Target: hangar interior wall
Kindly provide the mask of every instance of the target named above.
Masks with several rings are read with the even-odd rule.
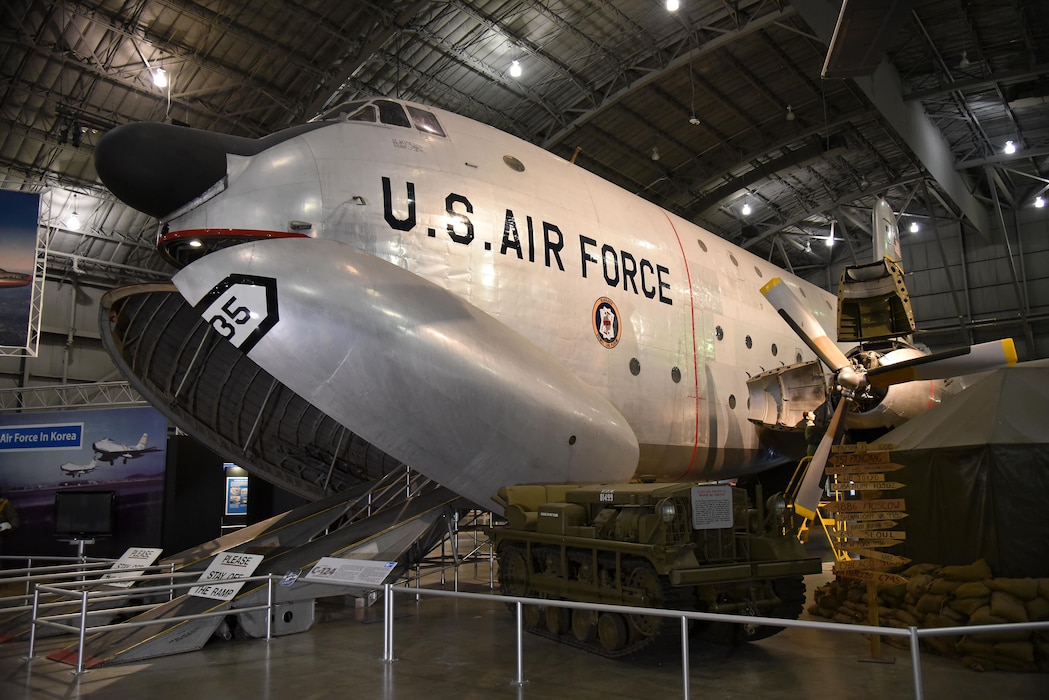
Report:
[[[1008,246],[999,226],[986,239],[971,228],[956,224],[940,224],[937,232],[928,223],[915,235],[905,229],[901,234],[906,280],[919,330],[915,340],[937,351],[1006,337],[1014,338],[1021,361],[1049,357],[1049,220],[1043,210],[1026,209],[1005,214],[1009,232]],[[854,263],[848,255],[812,281],[836,291],[842,268]]]

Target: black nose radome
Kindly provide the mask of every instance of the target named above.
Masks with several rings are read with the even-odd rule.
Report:
[[[121,126],[105,134],[97,145],[94,153],[96,170],[103,183],[121,200],[133,208],[159,218],[171,213],[205,192],[226,174],[226,151],[218,134],[161,123],[133,123]]]
[[[105,134],[96,146],[94,155],[96,170],[103,183],[122,201],[138,210],[159,218],[165,217],[204,193],[226,174],[226,154],[253,156],[283,141],[324,126],[331,122],[314,122],[292,127],[258,139],[220,134],[163,123],[143,122],[120,126]]]

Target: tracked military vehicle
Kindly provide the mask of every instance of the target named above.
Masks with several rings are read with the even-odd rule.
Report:
[[[617,485],[524,485],[503,487],[496,497],[504,503],[507,523],[489,530],[498,557],[500,590],[506,595],[671,609],[796,618],[802,612],[805,594],[803,575],[821,571],[820,558],[807,556],[798,540],[782,497],[774,496],[753,506],[745,490],[724,484],[679,484],[632,483]],[[671,618],[524,605],[525,625],[529,631],[612,657],[635,653],[655,641],[663,627],[678,629]],[[783,627],[707,623],[705,634],[726,641],[759,640],[780,631]]]

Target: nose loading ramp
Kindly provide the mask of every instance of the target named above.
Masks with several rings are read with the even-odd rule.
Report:
[[[134,285],[108,292],[101,299],[99,321],[101,340],[112,360],[133,387],[171,421],[219,454],[235,455],[238,464],[259,477],[307,500],[315,501],[392,473],[403,473],[405,465],[371,445],[282,384],[224,338],[190,306],[171,283]]]
[[[460,499],[454,493],[420,476],[407,477],[403,472],[389,475],[373,485],[303,506],[259,524],[249,537],[223,542],[229,535],[175,556],[180,570],[204,570],[215,553],[230,552],[265,555],[254,575],[275,574],[285,576],[284,582],[273,587],[274,616],[277,620],[296,621],[283,629],[283,633],[305,631],[313,621],[313,601],[318,597],[347,594],[347,588],[315,583],[299,578],[324,556],[396,562],[395,577],[423,558],[447,533],[446,517]],[[76,665],[81,655],[84,668],[128,662],[200,649],[223,623],[223,616],[184,619],[191,616],[228,609],[245,636],[264,636],[266,611],[237,614],[235,610],[267,603],[267,585],[249,581],[232,601],[222,601],[185,594],[152,608],[126,622],[158,621],[147,626],[105,630],[85,639],[82,653],[76,644],[48,655],[50,659]],[[282,633],[279,622],[274,633]]]

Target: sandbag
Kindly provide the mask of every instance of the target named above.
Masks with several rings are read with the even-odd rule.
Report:
[[[1000,618],[1010,622],[1020,623],[1029,621],[1023,601],[1016,597],[1006,592],[999,590],[993,590],[990,599],[990,615]]]
[[[954,595],[958,598],[989,598],[991,588],[983,581],[971,581],[969,582],[961,582],[955,590]]]
[[[1007,593],[1021,601],[1027,601],[1038,597],[1039,589],[1038,579],[1026,578],[1022,579],[1008,578],[998,578],[996,579],[990,579],[985,582],[988,587],[994,591],[999,591]]]
[[[940,577],[947,579],[959,581],[979,581],[990,578],[994,575],[989,565],[983,558],[971,564],[962,566],[946,566],[942,567],[939,573]]]

